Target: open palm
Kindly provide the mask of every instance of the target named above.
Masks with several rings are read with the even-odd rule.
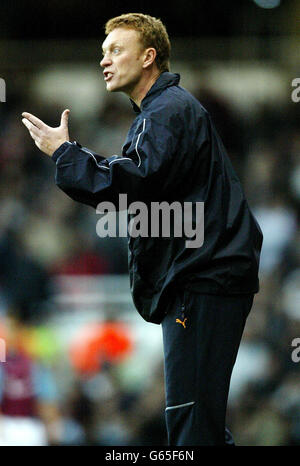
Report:
[[[69,141],[68,120],[70,110],[66,108],[63,112],[61,116],[60,126],[54,128],[47,125],[41,120],[29,113],[25,112],[22,113],[23,118],[22,121],[27,128],[37,147],[43,152],[49,156],[52,156],[56,149],[62,144],[66,141]]]

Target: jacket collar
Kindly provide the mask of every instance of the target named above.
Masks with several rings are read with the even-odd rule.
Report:
[[[138,107],[132,99],[130,99],[131,105],[132,103],[133,108],[136,113],[140,113],[153,99],[156,95],[161,93],[166,88],[174,85],[178,85],[180,80],[180,75],[177,73],[163,72],[157,79],[141,102],[141,107]]]

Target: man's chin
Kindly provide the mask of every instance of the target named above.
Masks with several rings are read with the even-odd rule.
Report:
[[[119,90],[118,86],[112,85],[114,84],[109,82],[107,83],[106,84],[106,90],[109,92],[115,92],[119,91]]]

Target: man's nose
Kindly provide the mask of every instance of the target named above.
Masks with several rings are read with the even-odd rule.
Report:
[[[106,55],[105,54],[100,62],[100,66],[103,67],[107,66],[111,64],[111,59]]]

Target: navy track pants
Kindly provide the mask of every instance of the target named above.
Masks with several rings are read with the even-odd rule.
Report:
[[[165,387],[166,391],[166,421],[169,445],[183,446],[210,445],[235,445],[229,430],[225,427],[226,411],[230,380],[245,324],[253,302],[253,295],[222,296],[216,295],[200,294],[186,289],[181,292],[176,293],[169,306],[167,314],[162,322],[164,353]]]

